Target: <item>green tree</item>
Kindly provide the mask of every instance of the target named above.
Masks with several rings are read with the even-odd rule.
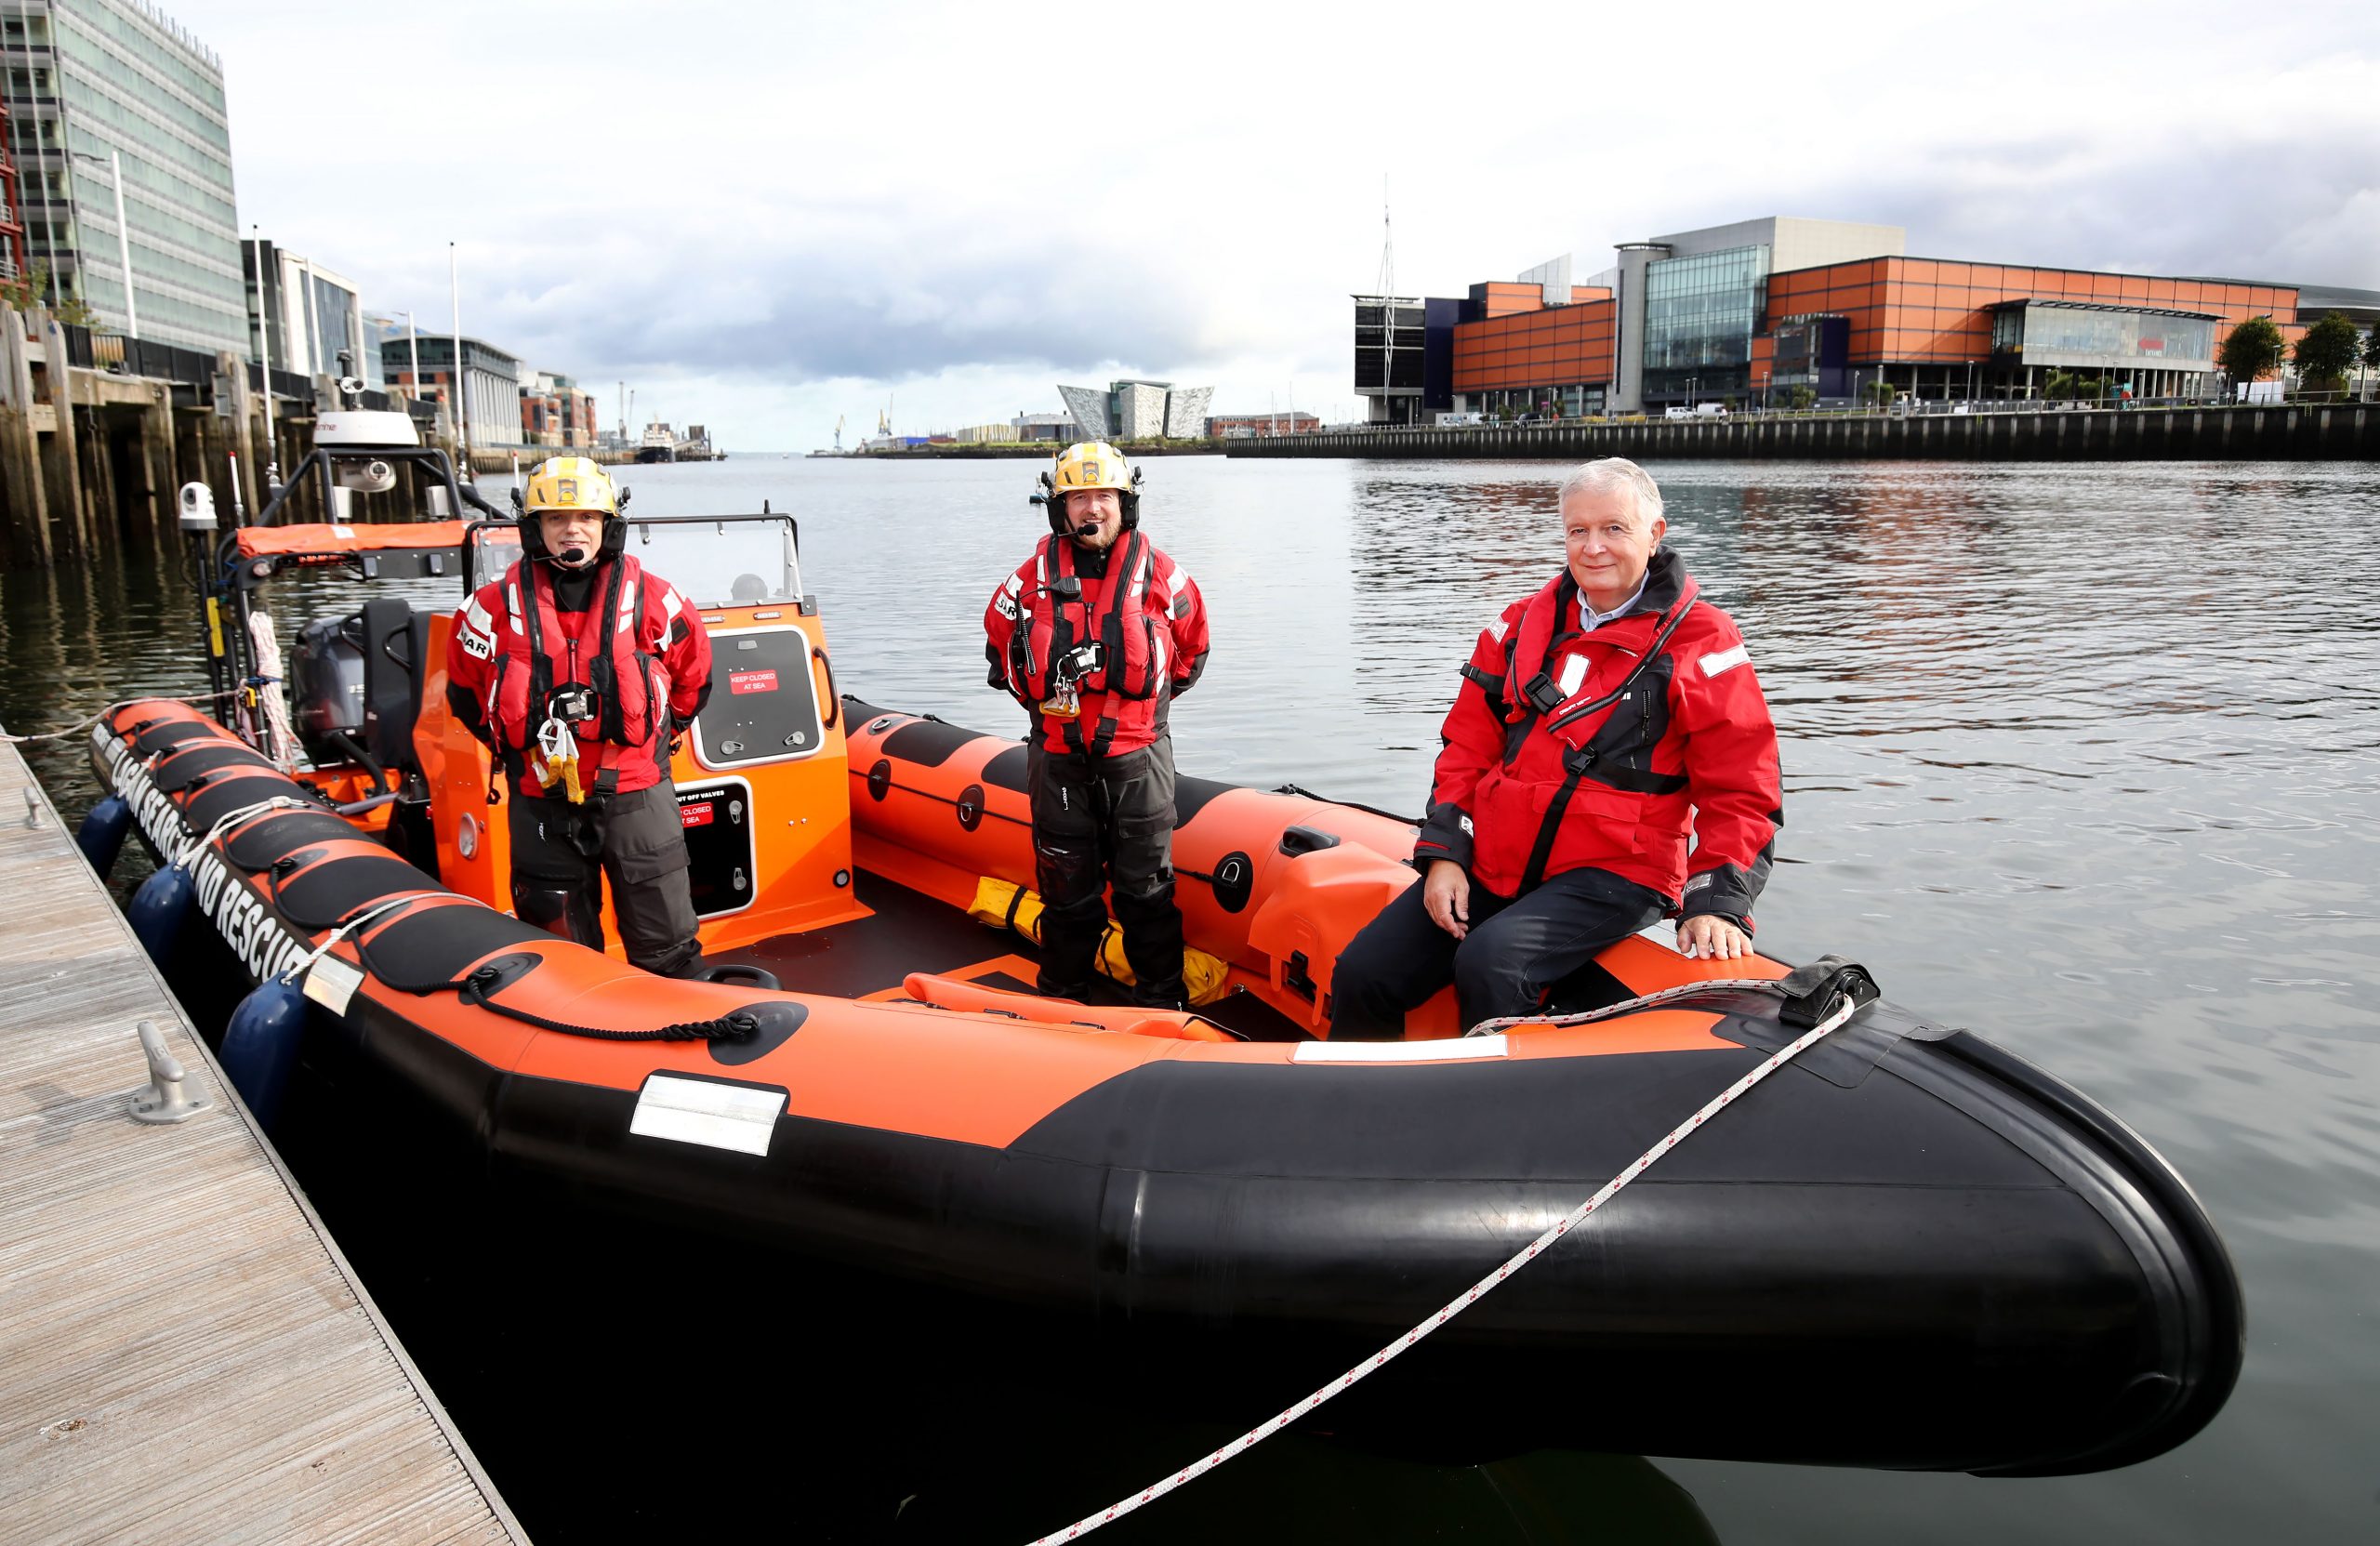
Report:
[[[1868,399],[1879,405],[1889,403],[1894,394],[1894,389],[1890,382],[1882,378],[1867,383],[1863,390]]]
[[[2270,317],[2258,314],[2236,324],[2216,351],[2216,365],[2232,383],[2251,382],[2278,368],[2282,356],[2283,337]]]
[[[1803,411],[1811,408],[1818,398],[1815,389],[1807,385],[1796,385],[1787,390],[1785,406],[1792,411]]]
[[[2313,390],[2334,391],[2343,390],[2346,375],[2354,367],[2362,350],[2363,339],[2351,321],[2334,310],[2313,324],[2294,346],[2293,358],[2306,385]]]

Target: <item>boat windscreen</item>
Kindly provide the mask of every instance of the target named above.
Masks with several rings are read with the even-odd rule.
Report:
[[[800,601],[801,586],[793,524],[786,516],[751,516],[685,522],[640,522],[630,518],[627,550],[635,555],[645,569],[665,578],[698,606],[714,607]]]

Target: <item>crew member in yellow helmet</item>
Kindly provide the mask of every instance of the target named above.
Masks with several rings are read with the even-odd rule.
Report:
[[[602,950],[601,879],[608,879],[628,959],[660,975],[688,975],[701,964],[682,830],[668,770],[673,740],[697,715],[709,693],[712,650],[698,612],[679,591],[625,552],[624,494],[590,458],[557,456],[538,465],[519,499],[523,558],[475,594],[458,615],[449,657],[449,707],[494,751],[509,776],[512,899],[517,917]]]
[[[1027,770],[1038,890],[1043,901],[1039,988],[1055,997],[1087,998],[1108,914],[1102,892],[1111,887],[1137,1004],[1187,1009],[1183,975],[1183,935],[1170,861],[1175,772],[1169,726],[1169,703],[1197,681],[1210,649],[1204,601],[1188,574],[1140,533],[1140,479],[1112,444],[1087,441],[1068,447],[1039,481],[1051,533],[994,594],[985,614],[990,684],[1012,694],[1033,715]]]

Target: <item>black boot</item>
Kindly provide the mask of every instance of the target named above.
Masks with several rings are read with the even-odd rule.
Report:
[[[1044,996],[1082,1000],[1091,997],[1096,980],[1095,961],[1108,921],[1105,905],[1097,894],[1063,906],[1045,905],[1039,922],[1041,965],[1036,985]]]

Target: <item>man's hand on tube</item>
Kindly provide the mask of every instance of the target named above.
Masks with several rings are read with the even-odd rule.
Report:
[[[1449,860],[1434,860],[1423,881],[1423,899],[1425,909],[1432,921],[1457,940],[1466,938],[1468,929],[1469,878],[1463,866]]]
[[[1732,920],[1717,914],[1704,914],[1682,919],[1677,926],[1676,937],[1679,952],[1687,958],[1735,959],[1752,954],[1749,936]]]

